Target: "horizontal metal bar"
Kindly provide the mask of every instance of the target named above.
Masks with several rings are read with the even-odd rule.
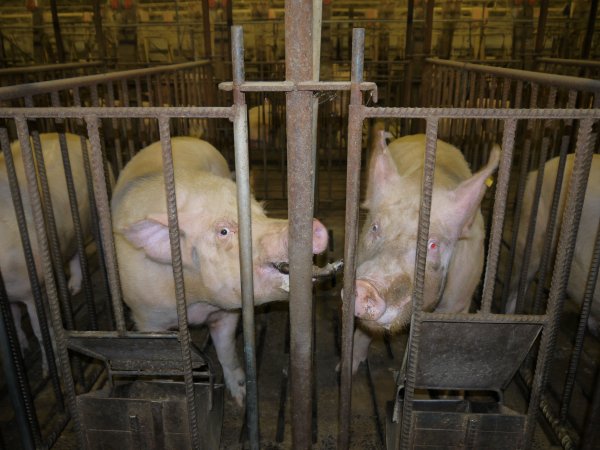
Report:
[[[600,68],[600,61],[596,60],[571,59],[559,58],[539,57],[541,58],[536,58],[536,62],[541,63],[558,64],[562,65],[581,66]]]
[[[223,118],[232,119],[234,113],[232,107],[84,107],[59,107],[55,108],[45,107],[40,108],[0,108],[0,118],[9,118],[19,116],[27,118],[84,118],[88,117],[111,118],[156,118],[160,117],[179,118]]]
[[[20,75],[51,71],[57,71],[93,67],[98,67],[102,65],[102,63],[98,61],[92,61],[92,62],[56,64],[52,64],[28,66],[23,66],[4,68],[0,69],[0,76],[11,75]],[[31,27],[27,28],[31,31]]]
[[[108,339],[115,338],[121,338],[125,337],[134,339],[139,338],[144,339],[155,338],[174,339],[178,339],[178,333],[173,331],[157,332],[146,332],[130,331],[123,333],[115,331],[89,331],[69,330],[65,330],[65,335],[69,338],[104,338]]]
[[[241,92],[279,92],[302,91],[335,91],[344,90],[349,91],[351,87],[351,81],[330,81],[326,82],[312,81],[308,81],[295,83],[288,81],[276,81],[256,82],[246,81],[240,85]],[[377,85],[372,82],[362,82],[360,85],[360,91],[377,91]],[[233,88],[233,82],[223,82],[219,84],[219,89],[230,92]]]
[[[363,107],[363,114],[364,118],[423,118],[436,117],[440,118],[505,119],[600,119],[600,109],[505,109],[483,108],[383,108]]]
[[[514,315],[504,314],[482,313],[471,314],[467,313],[447,313],[423,312],[422,319],[424,321],[462,322],[479,323],[523,323],[538,324],[542,325],[547,323],[548,319],[547,315]]]
[[[63,79],[1,87],[0,90],[0,100],[7,100],[56,91],[71,89],[78,87],[88,86],[109,83],[125,79],[130,79],[138,77],[167,73],[190,69],[210,64],[208,60],[190,62],[178,64],[160,66],[149,68],[137,69],[76,77]]]
[[[541,84],[589,92],[600,92],[600,81],[569,76],[544,73],[484,65],[466,63],[462,62],[445,60],[436,58],[427,58],[426,61],[431,64],[458,69],[498,76]]]

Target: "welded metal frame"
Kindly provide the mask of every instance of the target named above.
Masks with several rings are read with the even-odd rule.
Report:
[[[342,379],[339,444],[341,449],[349,446],[350,393],[351,389],[350,362],[352,345],[354,298],[355,256],[358,231],[358,212],[361,134],[362,122],[368,118],[426,119],[428,135],[426,178],[431,183],[435,158],[435,139],[438,120],[445,118],[478,119],[496,119],[504,122],[504,153],[500,170],[489,258],[497,257],[502,229],[512,145],[517,121],[528,119],[554,119],[581,120],[580,140],[589,139],[592,124],[600,119],[600,110],[559,109],[409,108],[371,108],[363,105],[363,91],[376,92],[376,85],[362,81],[362,42],[364,31],[356,30],[355,34],[352,77],[351,82],[284,81],[280,82],[244,82],[243,66],[237,66],[232,83],[223,83],[220,88],[234,91],[234,105],[230,107],[172,107],[134,108],[128,107],[0,108],[0,118],[15,119],[27,166],[28,182],[33,201],[37,235],[43,252],[44,272],[47,280],[53,280],[52,263],[40,196],[33,187],[36,183],[27,120],[38,118],[74,118],[85,122],[92,147],[91,171],[105,257],[118,335],[127,337],[124,320],[112,233],[100,132],[100,119],[126,118],[146,118],[159,120],[169,211],[169,225],[174,264],[174,276],[177,280],[177,300],[183,361],[189,356],[189,338],[185,337],[187,329],[174,191],[169,129],[169,120],[173,118],[222,118],[233,120],[236,145],[236,168],[238,177],[238,196],[241,220],[248,208],[244,204],[249,199],[247,149],[247,127],[243,93],[271,91],[302,93],[332,90],[350,90],[351,96],[348,142],[347,226],[343,340]],[[547,330],[538,362],[546,368],[536,375],[533,397],[529,410],[527,439],[531,439],[541,391],[546,380],[550,349],[554,346],[553,325],[560,310],[565,282],[561,279],[568,270],[570,240],[567,228],[563,231],[560,248],[566,259],[558,269],[551,293],[551,311],[543,316],[517,316],[506,318],[490,313],[490,297],[493,293],[496,268],[489,262],[485,280],[483,313],[476,315],[444,315],[421,312],[418,306],[422,300],[427,234],[426,229],[432,184],[425,184],[418,242],[416,306],[411,335],[406,406],[414,393],[414,356],[419,341],[419,323],[425,320],[508,321],[542,323]],[[51,316],[55,331],[68,405],[81,443],[80,417],[74,404],[75,392],[67,350],[70,336],[75,336],[62,327],[58,293],[53,282],[47,282]],[[294,426],[298,445],[310,443],[310,416],[300,414]],[[193,425],[194,404],[190,365],[184,368],[193,440],[198,443],[198,431]],[[245,335],[254,331],[245,317],[252,317],[251,291],[246,272],[243,277]],[[235,31],[234,56],[243,62],[243,46],[238,43],[242,36]],[[241,241],[242,271],[247,270],[251,250],[245,250]],[[567,203],[575,205],[585,186],[579,183]],[[580,174],[585,175],[587,161],[580,158],[577,166]],[[310,262],[301,256],[293,266],[299,267]],[[578,146],[579,155],[589,157],[584,144]],[[258,434],[251,432],[252,446],[258,445]],[[311,397],[304,388],[296,391],[295,395]],[[300,161],[296,170],[306,170],[307,161]],[[247,217],[245,236],[252,236]],[[404,417],[409,419],[411,412],[408,405]],[[256,383],[250,370],[248,381]],[[568,229],[572,231],[576,225],[569,222]],[[300,286],[292,291],[302,292],[304,287]],[[253,345],[245,341],[250,353]]]
[[[348,179],[346,226],[345,268],[342,347],[342,383],[340,405],[340,431],[338,442],[340,448],[349,448],[350,395],[351,391],[350,362],[352,347],[355,264],[354,257],[357,243],[358,195],[351,183],[358,183],[354,170],[360,170],[360,158],[355,162],[353,142],[358,141],[357,148],[360,153],[360,131],[363,121],[368,118],[402,118],[426,120],[427,149],[425,157],[415,271],[415,288],[413,296],[413,316],[411,324],[406,370],[405,393],[402,427],[398,448],[409,448],[411,440],[411,420],[416,380],[416,365],[419,349],[420,325],[425,320],[450,321],[454,320],[527,323],[540,324],[544,328],[528,410],[523,449],[531,446],[542,395],[548,377],[556,336],[559,316],[562,309],[578,223],[593,152],[593,140],[592,125],[600,120],[600,109],[558,109],[549,109],[425,108],[368,108],[361,104],[362,99],[358,96],[352,97],[349,122]],[[443,118],[476,119],[495,119],[503,122],[503,154],[500,166],[494,206],[492,228],[484,284],[482,311],[476,315],[425,313],[422,308],[428,228],[435,161],[435,141],[438,133],[437,124]],[[559,243],[558,263],[554,271],[548,309],[545,315],[537,316],[520,315],[506,316],[491,313],[491,305],[496,278],[512,157],[517,121],[526,119],[580,121],[576,152],[577,156],[568,196]],[[522,81],[547,83],[553,86],[597,92],[599,85],[593,81],[460,63],[443,61],[444,65],[465,69],[473,69],[481,73],[518,77]],[[360,77],[362,69],[359,65],[352,75]],[[352,60],[360,62],[360,56],[354,55]]]

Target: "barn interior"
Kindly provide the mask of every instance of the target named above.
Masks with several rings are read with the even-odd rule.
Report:
[[[0,275],[0,449],[264,448],[367,449],[600,449],[600,286],[600,186],[600,29],[597,0],[382,0],[3,0],[0,4],[0,217],[1,240]],[[186,305],[191,274],[182,268],[179,234],[186,235],[176,203],[172,148],[177,136],[190,136],[210,143],[223,155],[238,187],[240,303],[223,309],[242,311],[234,340],[246,374],[244,404],[240,406],[228,391],[210,327],[196,323]],[[403,329],[381,328],[371,343],[366,360],[353,372],[354,328],[363,319],[355,309],[361,248],[372,219],[364,205],[372,178],[368,169],[381,150],[381,129],[389,142],[407,135],[424,134],[423,175],[416,188],[419,211],[411,244],[413,314]],[[160,142],[166,194],[147,203],[167,213],[175,291],[170,296],[175,321],[167,330],[139,332],[124,291],[122,259],[117,264],[114,183],[135,155],[154,142]],[[424,305],[431,238],[427,231],[435,226],[434,175],[442,163],[436,138],[456,146],[473,173],[485,169],[497,143],[502,149],[498,170],[485,180],[488,186],[481,200],[484,262],[460,261],[479,275],[467,312]],[[248,201],[251,196],[262,204],[270,217],[289,219],[289,300],[253,306],[252,244]],[[57,210],[48,157],[41,149],[47,132],[55,134],[61,178],[66,178],[65,211]],[[327,249],[314,257],[304,250],[311,247],[311,216],[327,227]],[[74,270],[69,261],[77,253],[83,286],[75,294],[69,282]],[[65,220],[74,244],[70,255],[60,250]],[[73,144],[83,157],[82,166],[68,165]],[[10,264],[14,258],[27,261],[20,272]],[[13,295],[16,283],[24,284],[26,296]],[[312,275],[313,262],[324,275]],[[547,162],[557,159],[555,173]],[[221,191],[210,194],[218,204]]]

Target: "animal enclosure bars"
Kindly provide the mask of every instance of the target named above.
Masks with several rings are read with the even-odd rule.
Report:
[[[599,257],[598,208],[587,215],[584,196],[596,186],[600,81],[430,60],[421,84],[420,107],[374,107],[378,86],[364,79],[364,30],[353,31],[351,81],[316,81],[301,68],[299,52],[308,45],[303,39],[291,44],[285,81],[246,81],[241,28],[233,27],[233,81],[222,83],[217,92],[208,62],[196,62],[0,88],[0,139],[9,185],[2,187],[14,212],[19,250],[24,249],[28,283],[35,303],[47,368],[30,358],[23,362],[12,314],[9,269],[1,267],[4,289],[0,289],[3,322],[9,339],[2,337],[6,390],[13,394],[14,415],[25,448],[51,446],[65,438],[68,420],[81,448],[216,448],[220,442],[225,392],[207,346],[193,338],[188,325],[195,312],[185,303],[192,281],[187,265],[185,217],[181,211],[188,197],[179,193],[175,145],[177,136],[194,136],[216,144],[235,169],[243,329],[246,376],[246,436],[252,449],[268,438],[261,432],[261,376],[257,363],[254,306],[256,276],[252,189],[258,199],[275,202],[275,209],[288,207],[290,326],[291,435],[281,444],[307,448],[315,443],[314,407],[325,394],[335,397],[338,418],[336,438],[339,448],[351,448],[357,432],[352,426],[353,379],[352,366],[360,213],[366,170],[378,141],[369,132],[381,124],[398,137],[424,130],[425,151],[414,247],[413,313],[404,357],[387,363],[395,370],[392,390],[381,394],[390,404],[379,405],[386,422],[384,445],[388,448],[415,448],[432,445],[466,448],[530,448],[533,442],[558,440],[564,448],[593,448],[597,440],[598,402],[597,380],[599,343],[587,330],[588,316],[594,313]],[[470,312],[450,313],[424,309],[434,184],[440,159],[438,137],[459,147],[475,172],[493,158],[493,143],[502,147],[497,176],[489,177],[491,187],[482,202],[486,233],[484,273]],[[162,205],[175,311],[175,331],[134,332],[123,302],[123,267],[119,267],[116,241],[114,183],[142,148],[158,141],[162,192],[148,202]],[[343,300],[336,293],[335,302],[341,304],[340,395],[320,391],[313,372],[334,371],[336,361],[323,367],[314,361],[312,242],[322,230],[312,222],[313,209],[321,210],[325,222],[328,208],[343,214],[344,265]],[[73,222],[73,243],[81,267],[83,295],[74,295],[66,270],[60,223]],[[570,288],[583,222],[592,220],[593,235],[584,245],[592,251],[583,272],[584,290]],[[55,135],[60,178],[66,178],[66,200],[55,194],[45,141]],[[548,421],[556,437],[545,438],[539,423]],[[317,128],[310,118],[317,106],[322,116]],[[34,382],[45,369],[50,384]],[[319,144],[313,148],[314,129],[320,130]],[[7,447],[15,441],[2,427]],[[341,197],[332,193],[345,183]],[[50,398],[43,406],[38,393]],[[66,209],[57,215],[57,201]],[[181,420],[169,420],[169,411]]]

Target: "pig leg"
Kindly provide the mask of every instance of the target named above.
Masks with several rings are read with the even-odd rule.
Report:
[[[359,367],[362,362],[366,361],[370,344],[373,338],[360,328],[356,327],[353,337],[353,344],[352,367],[352,373],[354,376],[357,372]],[[336,371],[339,372],[341,368],[341,362],[336,367]]]
[[[69,262],[70,277],[68,281],[68,285],[69,291],[72,295],[76,295],[81,291],[82,279],[82,275],[80,259],[78,252]]]
[[[359,327],[356,327],[353,338],[353,350],[352,373],[353,375],[356,374],[361,363],[367,360],[368,350],[372,340],[372,337]]]
[[[33,302],[24,302],[30,319],[32,330],[37,339],[40,349],[42,357],[42,367],[43,375],[45,378],[48,374],[48,365],[47,356],[44,348],[42,335],[38,317],[37,310]]]
[[[209,324],[209,331],[216,350],[218,359],[222,367],[225,383],[231,394],[239,406],[243,406],[244,399],[246,394],[245,379],[245,374],[237,355],[235,338],[237,325],[239,318],[239,312],[221,311],[212,316],[217,318],[211,320]]]
[[[20,347],[23,353],[29,349],[29,343],[27,337],[24,332],[22,328],[22,314],[20,306],[18,303],[14,303],[10,303],[13,318],[17,335],[19,342]]]

